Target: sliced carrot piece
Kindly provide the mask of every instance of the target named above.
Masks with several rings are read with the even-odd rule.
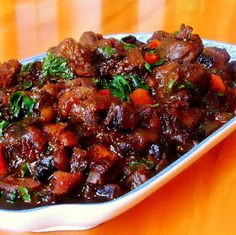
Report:
[[[151,40],[148,44],[148,47],[151,49],[155,49],[156,48],[160,45],[160,41],[156,39]]]
[[[211,74],[211,89],[216,92],[220,92],[224,93],[226,89],[225,85],[221,77],[217,75],[213,74]]]
[[[145,53],[144,57],[146,61],[150,64],[153,64],[157,62],[160,58],[158,55],[151,53]]]
[[[139,88],[137,89],[131,93],[130,98],[133,102],[135,106],[149,105],[153,103],[148,91],[144,89]]]

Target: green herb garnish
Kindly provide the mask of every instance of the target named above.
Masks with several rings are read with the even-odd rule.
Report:
[[[42,70],[42,74],[44,78],[45,76],[56,77],[60,77],[66,79],[71,79],[74,77],[73,73],[71,69],[67,63],[67,59],[65,58],[56,56],[48,52],[43,62]]]
[[[113,95],[121,99],[122,100],[127,100],[129,96],[132,91],[138,88],[147,89],[145,90],[150,90],[150,87],[144,83],[146,82],[140,78],[136,75],[130,74],[132,75],[117,75],[109,82],[105,81],[107,80],[102,81],[103,85],[103,88],[108,89],[106,88],[110,89],[112,95]]]
[[[155,67],[159,66],[163,64],[164,64],[164,60],[162,58],[160,59],[155,63],[153,64],[145,63],[145,68],[150,72],[152,72],[152,68]]]
[[[131,161],[129,164],[131,168],[135,170],[140,167],[143,166],[150,170],[155,166],[155,163],[152,161],[148,160],[144,158],[143,158],[139,161]]]
[[[173,36],[177,36],[179,34],[179,30],[175,31],[175,33],[174,31]]]
[[[28,188],[24,186],[20,186],[19,188],[18,186],[18,191],[20,196],[24,202],[31,202],[31,197],[29,193]]]
[[[120,41],[123,45],[125,50],[127,50],[137,47],[135,44],[127,43],[123,40],[125,39],[123,37]]]
[[[33,106],[34,108],[35,101],[29,97],[28,96],[24,96],[22,92],[21,91],[17,91],[12,95],[10,97],[10,106],[11,112],[12,112],[14,117],[19,118],[20,116],[25,117],[29,116],[32,112]]]
[[[28,81],[25,81],[22,85],[22,89],[26,90],[32,87],[33,86],[32,82]]]
[[[176,81],[177,80],[171,79],[167,87],[167,92],[170,93],[171,93],[173,87]]]
[[[29,176],[30,176],[31,173],[30,168],[28,163],[24,163],[21,167],[21,177],[23,178]]]
[[[29,63],[22,65],[20,72],[20,75],[24,76],[29,72],[31,72],[35,63],[36,62],[33,62]]]
[[[9,125],[9,122],[5,120],[2,120],[0,123],[0,136],[4,135],[3,134],[3,130]]]
[[[98,51],[107,59],[114,55],[116,52],[117,51],[113,48],[109,46],[105,46],[98,49]]]
[[[185,79],[184,78],[184,83],[179,85],[178,88],[179,89],[195,89],[196,87],[196,85],[189,81]]]
[[[110,90],[112,94],[113,95],[121,99],[122,100],[126,100],[128,96],[129,96],[131,92],[131,88],[128,82],[124,77],[125,76],[120,75],[116,75],[112,81],[111,81],[109,85],[108,85]]]

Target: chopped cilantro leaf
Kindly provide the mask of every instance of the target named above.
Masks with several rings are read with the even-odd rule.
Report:
[[[124,39],[123,37],[120,41],[123,45],[125,50],[128,50],[136,47],[136,45],[134,44],[128,43],[124,41]]]
[[[10,108],[12,113],[15,118],[19,118],[20,116],[25,117],[29,116],[31,113],[34,106],[35,102],[34,100],[27,96],[24,96],[22,92],[21,91],[17,91],[17,92],[10,96]]]
[[[24,163],[21,167],[21,177],[23,178],[29,176],[31,173],[30,168],[28,163]]]
[[[0,136],[4,135],[3,134],[3,131],[8,125],[9,124],[8,121],[4,120],[3,119],[0,123]]]
[[[105,46],[98,49],[98,51],[107,59],[114,55],[116,52],[117,51],[113,48],[109,46]]]
[[[28,188],[23,186],[19,186],[21,187],[18,187],[18,191],[20,196],[24,202],[31,202],[31,197],[29,193]]]
[[[22,65],[20,72],[20,75],[24,76],[29,72],[31,72],[35,63],[36,62],[33,62],[29,63]]]
[[[42,74],[44,78],[45,76],[54,77],[60,77],[66,79],[71,79],[74,77],[73,73],[71,69],[67,63],[67,59],[65,58],[56,56],[48,52],[43,62],[42,70]]]
[[[167,92],[170,93],[171,93],[173,87],[175,83],[175,80],[173,79],[171,79],[167,87]]]

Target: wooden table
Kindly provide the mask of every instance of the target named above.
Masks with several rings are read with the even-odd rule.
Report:
[[[0,0],[0,60],[3,61],[12,58],[25,58],[42,52],[66,37],[73,37],[78,39],[83,31],[92,30],[105,34],[124,32],[148,32],[160,29],[174,32],[182,22],[192,25],[196,31],[204,38],[219,40],[236,44],[236,32],[235,28],[236,16],[236,0],[219,1],[215,0],[123,0],[116,1],[106,0],[37,0],[33,1],[29,0]],[[63,234],[94,235],[100,234],[145,235],[149,234],[168,235],[236,235],[236,229],[236,131],[204,156],[197,162],[140,204],[122,215],[96,228],[87,231],[65,232],[57,232],[52,234]],[[0,235],[13,233],[1,231]]]

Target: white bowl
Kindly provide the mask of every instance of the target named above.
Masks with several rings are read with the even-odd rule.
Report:
[[[236,116],[204,140],[159,173],[134,190],[112,201],[100,203],[86,204],[65,204],[45,206],[31,209],[21,210],[10,210],[0,209],[0,229],[15,231],[44,231],[67,230],[81,230],[94,227],[117,216],[126,211],[140,202],[189,166],[198,159],[206,152],[222,140],[236,129]],[[208,46],[214,46],[226,48],[226,50],[231,54],[231,59],[236,60],[236,45],[207,40],[203,40],[204,44]],[[44,57],[45,53],[22,61],[22,63],[26,63],[42,59]],[[146,41],[152,34],[135,34],[139,40]],[[118,38],[125,36],[125,34],[120,34],[118,35],[109,35]]]

